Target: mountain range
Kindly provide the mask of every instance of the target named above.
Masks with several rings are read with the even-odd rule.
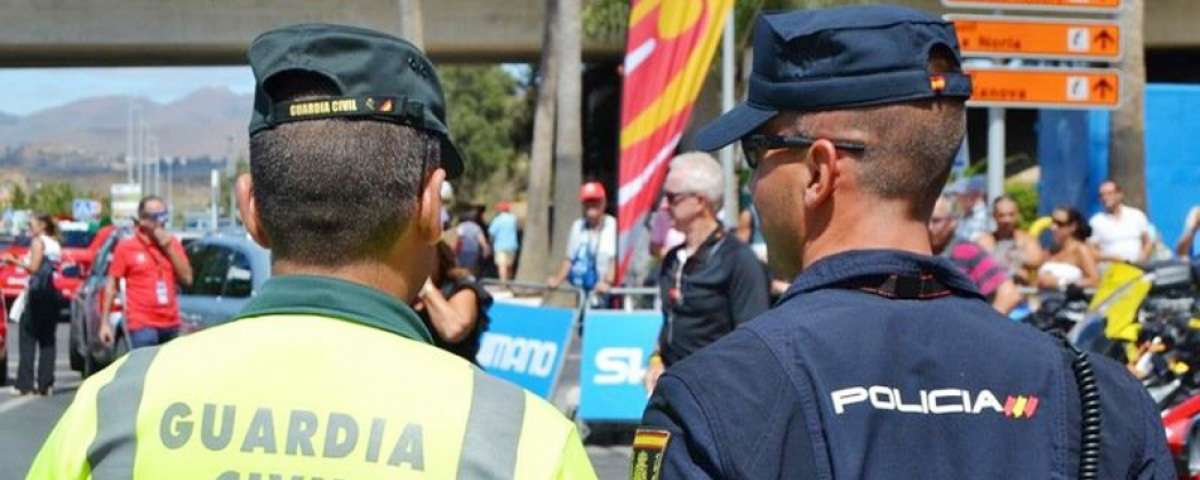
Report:
[[[0,149],[27,151],[23,157],[28,159],[40,152],[71,152],[83,162],[109,163],[123,156],[127,149],[128,124],[131,110],[139,110],[147,126],[146,133],[157,138],[161,156],[171,156],[224,158],[232,153],[235,157],[247,150],[247,129],[252,103],[252,95],[239,95],[221,87],[196,90],[183,98],[169,103],[160,103],[139,97],[119,96],[103,96],[91,97],[20,116],[0,112]]]

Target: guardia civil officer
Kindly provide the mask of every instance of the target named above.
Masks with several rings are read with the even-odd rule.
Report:
[[[964,103],[971,91],[970,79],[960,72],[955,32],[950,24],[916,11],[884,5],[762,15],[755,24],[753,68],[747,101],[698,133],[699,147],[710,150],[740,140],[755,171],[753,190],[774,269],[795,279],[777,307],[667,370],[658,383],[636,439],[633,474],[635,478],[856,479],[967,479],[1174,478],[1159,416],[1145,391],[1121,366],[1096,356],[1078,354],[1054,337],[1007,320],[990,308],[969,280],[944,260],[931,256],[926,224],[965,131]]]
[[[29,478],[52,479],[463,478],[595,478],[574,426],[549,404],[512,385],[486,375],[461,358],[433,347],[433,337],[410,306],[438,258],[433,247],[441,235],[440,185],[463,171],[463,160],[447,134],[443,93],[432,65],[411,43],[379,32],[333,25],[298,25],[267,32],[253,41],[248,56],[258,84],[250,127],[251,174],[238,179],[237,192],[246,228],[256,241],[272,250],[274,275],[234,321],[172,342],[164,347],[137,350],[85,382],[33,465]]]

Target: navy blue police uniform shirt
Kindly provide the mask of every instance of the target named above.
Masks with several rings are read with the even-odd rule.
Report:
[[[672,367],[660,379],[646,411],[635,445],[634,476],[657,470],[662,479],[740,478],[745,479],[966,478],[1069,479],[1077,476],[1081,429],[1079,391],[1071,366],[1072,354],[1055,338],[1027,326],[1011,322],[991,309],[969,280],[943,259],[896,251],[874,250],[848,252],[822,259],[801,273],[777,307]],[[1102,437],[1100,477],[1104,479],[1175,479],[1159,415],[1144,388],[1117,363],[1091,354],[1102,405]],[[942,291],[896,298],[868,287],[874,279],[890,275],[923,276],[943,286]]]

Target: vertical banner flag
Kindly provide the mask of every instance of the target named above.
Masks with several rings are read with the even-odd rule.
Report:
[[[732,0],[632,0],[626,53],[623,68],[619,179],[619,238],[620,258],[618,278],[625,274],[634,255],[638,238],[645,233],[645,218],[653,209],[671,157],[687,124],[695,101],[703,84],[727,19],[731,15]]]

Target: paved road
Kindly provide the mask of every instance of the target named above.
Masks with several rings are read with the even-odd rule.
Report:
[[[53,397],[12,397],[6,386],[0,393],[0,480],[22,479],[41,444],[71,400],[80,382],[80,376],[69,369],[65,347],[68,333],[68,324],[60,324],[58,334],[55,391]],[[9,323],[8,351],[9,376],[15,377],[18,363],[17,336],[17,325]]]
[[[42,443],[59,417],[69,404],[80,382],[80,376],[69,369],[65,347],[67,342],[68,326],[62,323],[59,328],[56,370],[56,391],[52,397],[14,397],[5,388],[0,390],[0,480],[22,479]],[[587,450],[601,479],[627,479],[630,455],[628,445],[591,445]],[[17,329],[15,324],[9,324],[8,355],[9,375],[15,377],[17,366]]]

